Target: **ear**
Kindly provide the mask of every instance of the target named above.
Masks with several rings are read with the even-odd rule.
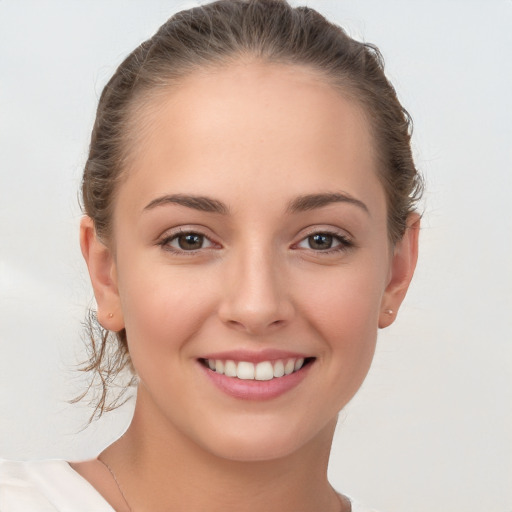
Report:
[[[381,309],[379,319],[379,328],[383,328],[387,327],[393,323],[396,317],[397,312],[406,294],[413,276],[417,261],[418,255],[418,240],[420,225],[420,216],[416,213],[411,213],[408,218],[405,232],[401,240],[396,244],[394,248],[391,262],[389,280],[384,293],[381,305]]]
[[[124,320],[117,285],[116,265],[111,250],[98,238],[93,221],[90,217],[84,216],[81,221],[80,228],[80,244],[82,253],[87,265],[96,300],[98,308],[97,313],[98,320],[101,326],[111,331],[117,332],[124,328]]]

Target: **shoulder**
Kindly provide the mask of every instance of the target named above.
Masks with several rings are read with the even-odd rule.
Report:
[[[113,512],[113,510],[94,489],[63,460],[27,461],[12,461],[0,460],[0,512],[69,512]]]

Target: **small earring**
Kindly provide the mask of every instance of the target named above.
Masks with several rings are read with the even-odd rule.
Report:
[[[113,313],[109,313],[108,316],[109,319],[113,318],[114,314],[113,316]]]
[[[394,313],[395,312],[391,309],[387,309],[383,312],[388,315],[393,315]]]

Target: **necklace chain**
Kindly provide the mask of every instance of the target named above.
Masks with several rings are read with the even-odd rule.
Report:
[[[103,460],[99,457],[98,458],[98,459],[107,469],[110,473],[114,480],[119,491],[123,498],[125,503],[128,508],[129,512],[133,512],[131,507],[122,489],[121,485],[120,485],[114,472],[108,464]],[[344,509],[344,505],[341,497],[338,493],[338,498],[340,502],[341,506],[341,511],[345,510]]]
[[[97,459],[107,468],[114,480],[117,486],[119,491],[123,498],[125,503],[128,508],[129,512],[133,512],[131,507],[123,491],[121,486],[118,481],[114,472],[108,464],[103,460],[99,457]]]

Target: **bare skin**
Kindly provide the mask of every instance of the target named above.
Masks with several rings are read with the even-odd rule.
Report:
[[[338,495],[327,482],[325,473],[326,463],[329,453],[331,432],[326,433],[327,442],[321,454],[316,446],[306,446],[303,453],[297,453],[285,460],[247,464],[225,460],[220,463],[197,450],[193,450],[198,459],[191,460],[189,446],[178,443],[172,445],[183,449],[169,448],[164,460],[162,452],[151,454],[143,461],[138,458],[136,447],[144,436],[136,431],[144,426],[137,426],[99,455],[113,469],[132,512],[156,511],[171,512],[236,510],[242,512],[262,511],[277,512],[288,510],[299,512],[319,511],[350,512],[350,502],[346,497]],[[117,512],[131,512],[117,485],[103,463],[95,459],[71,464],[72,468],[89,481]],[[297,464],[301,465],[301,472],[297,475]],[[163,460],[174,461],[166,464]]]
[[[113,332],[126,328],[131,358],[140,380],[134,418],[125,435],[99,456],[112,468],[130,506],[126,504],[109,471],[97,460],[72,465],[119,511],[150,512],[350,512],[349,500],[338,496],[327,481],[327,466],[337,415],[358,390],[370,367],[378,329],[391,325],[408,288],[417,259],[418,216],[411,215],[404,238],[394,247],[389,243],[385,194],[376,172],[371,131],[360,107],[342,96],[309,69],[247,61],[221,70],[191,75],[181,88],[151,99],[146,106],[144,127],[133,149],[127,176],[120,186],[113,218],[114,238],[108,246],[97,239],[91,218],[82,219],[81,244],[96,295],[99,322]],[[222,376],[227,391],[220,388],[205,362],[211,353],[260,354],[277,350],[304,356],[309,360],[294,388],[264,399],[242,398],[230,390],[236,377]],[[198,247],[186,246],[191,235]]]

